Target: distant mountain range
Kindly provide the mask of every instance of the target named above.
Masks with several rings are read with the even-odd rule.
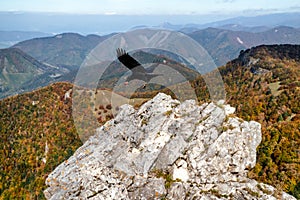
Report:
[[[64,67],[71,69],[78,68],[91,50],[102,41],[111,36],[112,35],[101,36],[95,35],[91,35],[83,36],[79,34],[75,33],[63,33],[50,37],[36,38],[28,40],[18,43],[13,46],[14,48],[18,48],[41,62],[50,64],[55,66]]]
[[[0,98],[24,91],[29,91],[37,87],[43,86],[55,81],[67,81],[72,82],[76,75],[77,71],[88,54],[92,49],[102,41],[112,36],[113,34],[104,36],[92,35],[83,36],[75,33],[65,33],[49,37],[36,38],[20,42],[14,45],[12,49],[3,50],[0,52],[2,60],[0,64],[1,69],[0,76],[1,85]],[[284,26],[280,26],[261,32],[253,32],[237,31],[214,28],[209,28],[193,32],[187,34],[205,48],[215,62],[217,66],[221,66],[238,56],[241,50],[256,46],[263,44],[300,44],[300,29]],[[28,63],[22,66],[26,72],[16,73],[4,76],[6,72],[2,70],[7,68],[7,66],[21,67],[21,63]],[[14,60],[9,58],[14,55]],[[94,71],[99,68],[96,65]],[[39,63],[38,65],[33,63]]]
[[[209,28],[217,28],[236,31],[257,32],[261,32],[279,26],[288,26],[296,28],[300,28],[300,13],[279,13],[275,14],[269,14],[256,16],[246,17],[241,16],[213,22],[201,24],[192,23],[182,24],[176,24],[168,22],[165,22],[158,25],[153,26],[143,25],[135,26],[131,29],[146,28],[160,28],[173,30],[180,31],[186,33],[190,33],[199,30]]]
[[[198,43],[202,45],[212,57],[218,67],[225,64],[230,60],[238,56],[241,50],[260,45],[265,44],[300,44],[300,29],[292,28],[293,27],[279,26],[281,27],[276,27],[263,32],[259,32],[255,33],[251,32],[226,30],[214,28],[209,28],[201,30],[196,31],[188,34],[191,38],[195,39]]]
[[[84,34],[89,34],[94,33],[103,35],[115,32],[127,31],[134,27],[151,27],[172,29],[177,31],[184,28],[191,28],[194,30],[204,29],[210,27],[219,28],[225,25],[231,24],[249,27],[268,27],[272,28],[276,26],[289,26],[299,28],[300,26],[299,17],[300,19],[300,13],[285,13],[267,14],[256,16],[244,16],[231,18],[233,15],[218,16],[217,14],[203,15],[137,15],[102,15],[74,14],[52,13],[22,12],[0,12],[0,30],[15,30],[30,31],[35,30],[48,33],[55,34],[66,32],[74,32]]]
[[[255,27],[267,26],[268,27],[285,26],[289,26],[299,28],[300,26],[300,20],[299,22],[300,17],[300,13],[295,12],[297,13],[282,13],[270,14],[262,15],[247,17],[237,17],[228,19],[205,24],[202,26],[211,27],[218,27],[230,24],[234,24],[242,26]]]
[[[250,31],[252,32],[229,30],[225,30],[226,27],[233,27],[229,25],[222,28],[208,28],[191,32],[186,34],[194,39],[205,48],[215,61],[218,66],[223,65],[230,60],[238,56],[240,50],[263,44],[300,44],[300,29],[285,26],[281,26],[269,29],[265,27],[257,27],[254,29],[267,30],[262,32]],[[78,68],[84,60],[86,55],[100,42],[110,37],[111,35],[100,36],[96,35],[90,35],[84,36],[73,33],[65,33],[50,37],[38,38],[24,41],[14,45],[13,47],[18,48],[35,58],[41,62],[45,62],[52,65],[73,68]],[[247,29],[246,27],[240,26],[234,27],[231,29],[240,29]]]
[[[250,32],[254,33],[263,32],[268,30],[272,28],[265,26],[253,26],[255,27],[246,26],[235,24],[227,24],[225,25],[216,27],[210,26],[211,27],[200,28],[196,26],[194,27],[195,26],[180,28],[178,31],[188,34],[201,30],[208,28],[213,28],[225,30],[237,31]]]

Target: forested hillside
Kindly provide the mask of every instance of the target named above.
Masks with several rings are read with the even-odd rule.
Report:
[[[276,45],[266,46],[265,45],[242,51],[238,58],[219,68],[224,81],[227,94],[227,103],[236,108],[236,115],[245,120],[255,120],[262,124],[262,131],[263,137],[258,149],[256,166],[248,172],[248,176],[262,182],[275,186],[279,191],[283,190],[300,199],[300,57],[300,45]],[[11,97],[0,101],[0,135],[1,139],[0,148],[0,199],[7,199],[43,199],[42,191],[45,187],[44,181],[47,176],[57,165],[65,160],[82,144],[77,134],[72,117],[72,98],[65,98],[65,94],[74,86],[68,83],[57,83],[33,92]],[[111,112],[112,108],[106,102],[98,100],[93,104],[85,104],[86,113],[93,112],[98,120],[99,126],[112,117]],[[196,91],[200,102],[209,101],[209,94],[202,78],[190,82]],[[155,95],[158,91],[145,93],[135,94],[134,97],[144,97],[138,104]],[[93,99],[93,94],[83,91],[82,94],[88,95]],[[170,90],[162,89],[162,92],[170,93]],[[91,115],[82,115],[83,118]],[[89,134],[89,130],[84,130]]]
[[[0,114],[1,118],[0,123],[0,161],[1,165],[0,172],[0,199],[44,199],[43,190],[45,187],[45,178],[57,165],[73,154],[73,152],[82,144],[76,133],[71,114],[71,103],[70,99],[64,99],[64,95],[73,85],[66,83],[58,83],[33,92],[15,96],[0,101]]]
[[[256,167],[249,172],[249,176],[258,180],[275,186],[299,198],[300,198],[300,45],[274,45],[270,46],[260,46],[245,51],[240,54],[239,58],[230,62],[226,66],[219,68],[227,88],[228,103],[237,108],[237,115],[246,120],[255,120],[262,124],[263,141],[258,147],[257,162]]]

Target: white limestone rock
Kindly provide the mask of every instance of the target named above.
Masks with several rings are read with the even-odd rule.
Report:
[[[173,174],[172,176],[173,180],[175,180],[179,179],[180,181],[187,182],[189,179],[189,173],[187,167],[188,166],[186,161],[184,160],[179,160],[175,163],[178,163],[174,166],[173,170]]]
[[[247,122],[232,116],[235,109],[221,101],[216,104],[212,103],[199,106],[192,99],[181,103],[167,95],[161,93],[147,102],[138,110],[129,105],[122,105],[117,116],[98,129],[96,133],[67,160],[61,164],[48,176],[46,183],[48,187],[44,192],[46,198],[54,200],[61,199],[174,199],[280,199],[291,200],[295,198],[283,192],[277,191],[272,187],[247,178],[247,171],[256,164],[256,148],[261,141],[261,125],[255,121]]]

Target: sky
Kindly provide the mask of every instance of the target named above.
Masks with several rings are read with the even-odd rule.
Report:
[[[21,11],[46,12],[55,12],[79,14],[103,14],[112,15],[116,14],[125,15],[184,15],[219,14],[230,14],[235,13],[241,15],[252,15],[279,12],[300,12],[300,0],[0,0],[0,11],[15,11],[23,12]]]

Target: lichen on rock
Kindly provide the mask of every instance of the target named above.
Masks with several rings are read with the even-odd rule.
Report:
[[[167,95],[160,93],[136,110],[131,105],[122,105],[117,116],[98,129],[95,135],[90,138],[69,159],[58,166],[48,177],[46,181],[48,187],[44,192],[47,199],[176,199],[290,199],[295,198],[268,185],[247,178],[247,171],[256,164],[256,148],[261,141],[261,127],[259,123],[252,121],[248,122],[233,116],[235,109],[221,101],[217,103],[208,103],[198,106],[195,101],[189,100],[181,103]]]

